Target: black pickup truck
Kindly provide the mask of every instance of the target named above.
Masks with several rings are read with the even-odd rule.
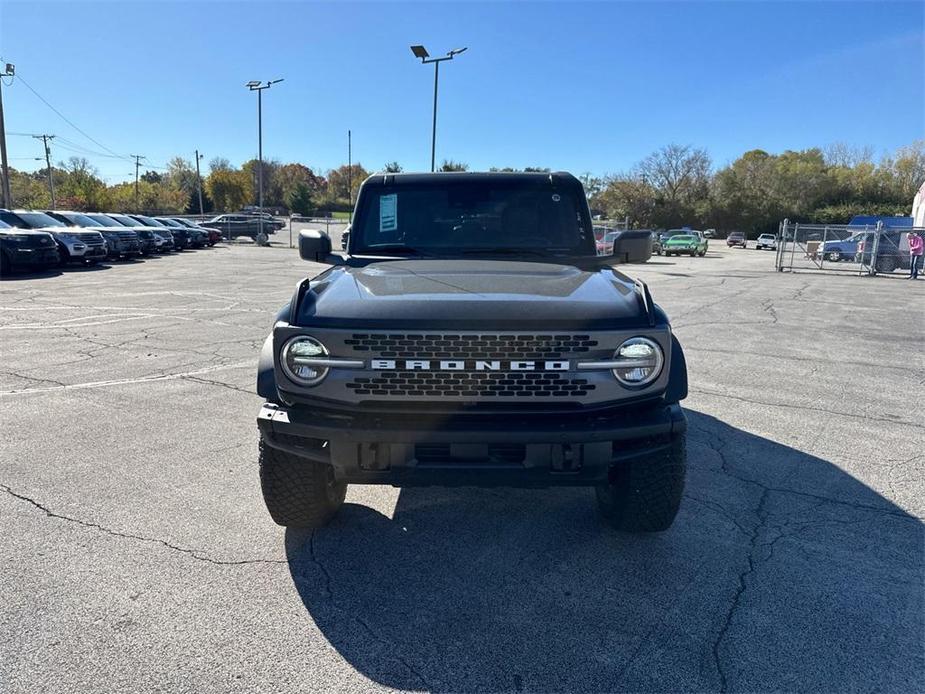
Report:
[[[625,235],[608,256],[598,256],[587,202],[580,182],[568,173],[442,173],[376,175],[363,182],[346,250],[332,253],[330,238],[318,230],[300,233],[301,258],[333,266],[298,285],[290,303],[281,310],[260,355],[256,389],[265,400],[258,417],[261,486],[272,519],[283,526],[317,527],[326,523],[344,502],[347,483],[396,485],[593,486],[602,514],[616,529],[659,532],[672,525],[684,486],[686,418],[679,404],[687,395],[686,359],[664,312],[653,302],[646,285],[613,269],[618,262],[643,262],[651,256],[651,235]]]

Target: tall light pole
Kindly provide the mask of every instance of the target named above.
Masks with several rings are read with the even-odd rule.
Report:
[[[421,59],[422,64],[426,64],[433,63],[435,67],[434,80],[433,116],[432,133],[431,164],[431,172],[435,172],[435,142],[436,134],[437,104],[439,69],[440,62],[451,60],[457,55],[467,50],[466,47],[451,50],[444,56],[435,58],[431,58],[425,48],[421,45],[413,45],[410,47],[414,56]]]
[[[197,149],[195,152],[196,162],[197,184],[199,208],[200,215],[204,216],[202,189],[202,183],[200,169],[200,162],[203,157]]]
[[[262,91],[277,83],[281,82],[284,78],[271,80],[264,83],[260,81],[249,81],[245,86],[251,91],[256,91],[258,95],[258,199],[259,221],[259,235],[263,235],[263,176],[262,153]]]
[[[2,177],[2,192],[3,204],[5,208],[12,208],[12,199],[10,187],[5,130],[2,99],[2,77],[13,77],[15,73],[15,68],[13,64],[7,63],[0,74],[0,169],[0,177]]]

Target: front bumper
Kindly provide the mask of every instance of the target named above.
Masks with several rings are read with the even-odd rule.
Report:
[[[56,247],[33,248],[16,248],[12,249],[9,255],[12,265],[31,266],[36,267],[58,265],[60,257]]]
[[[107,247],[104,245],[94,245],[88,246],[84,254],[80,258],[81,260],[94,259],[101,259],[106,258],[108,254]]]
[[[285,407],[265,402],[258,416],[258,427],[267,445],[307,459],[333,465],[337,480],[354,483],[406,486],[436,485],[507,486],[543,487],[554,486],[588,486],[605,482],[612,467],[630,459],[661,456],[686,432],[686,417],[678,404],[580,414],[547,413],[506,415],[445,415],[327,412],[305,407]]]

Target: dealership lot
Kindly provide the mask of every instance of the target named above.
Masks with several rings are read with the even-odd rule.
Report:
[[[322,268],[301,262],[295,250],[240,245],[42,277],[22,276],[0,283],[0,412],[3,421],[0,472],[1,563],[0,691],[118,691],[367,691],[374,689],[457,691],[919,690],[924,679],[923,520],[925,514],[924,281],[772,272],[774,254],[713,245],[706,258],[657,258],[626,273],[646,279],[685,347],[691,379],[689,478],[682,511],[670,532],[646,537],[615,534],[599,523],[589,490],[411,489],[352,487],[340,516],[312,536],[275,527],[263,508],[256,474],[256,356],[275,314],[300,278]]]

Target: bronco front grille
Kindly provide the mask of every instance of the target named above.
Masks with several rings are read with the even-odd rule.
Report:
[[[378,357],[388,358],[399,357],[410,359],[416,358],[495,359],[559,359],[571,354],[588,352],[599,344],[588,335],[555,334],[521,335],[427,334],[353,334],[345,343],[355,351],[370,353]]]
[[[387,396],[466,397],[582,397],[597,387],[586,379],[552,372],[520,372],[516,373],[447,371],[447,372],[398,371],[367,378],[357,378],[346,384],[357,395]]]

